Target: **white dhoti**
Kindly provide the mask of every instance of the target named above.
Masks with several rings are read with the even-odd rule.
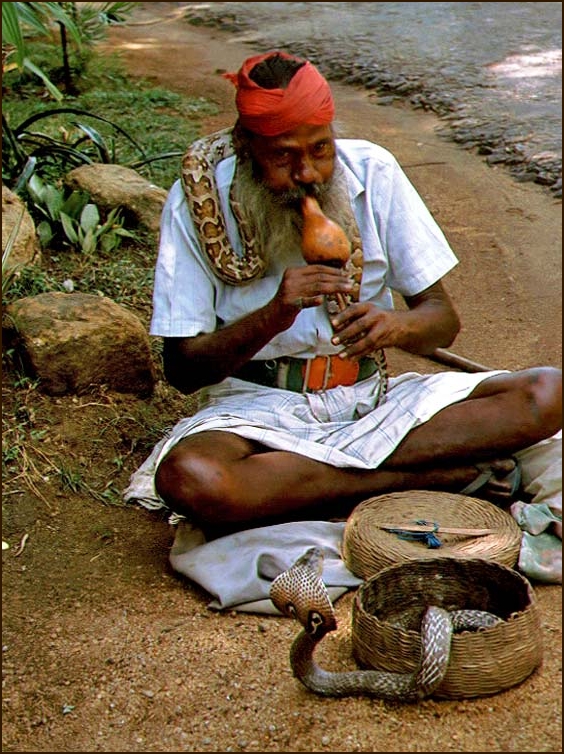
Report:
[[[409,373],[390,379],[386,398],[375,408],[379,377],[375,376],[351,386],[341,386],[317,393],[297,393],[230,378],[203,391],[201,406],[194,416],[181,419],[155,447],[147,459],[133,474],[124,495],[125,501],[135,501],[152,510],[167,507],[155,490],[154,477],[159,464],[173,446],[183,438],[202,431],[217,430],[231,432],[274,449],[297,453],[336,467],[372,470],[381,465],[412,429],[426,422],[444,408],[468,397],[478,384],[503,370],[471,374],[452,372],[424,375]],[[562,433],[516,455],[522,466],[524,491],[532,496],[537,516],[533,518],[524,503],[511,510],[524,532],[530,534],[520,568],[543,581],[561,583],[561,505],[561,438]],[[206,558],[214,560],[214,548],[228,578],[241,569],[230,569],[225,560],[226,552],[237,558],[244,549],[245,532],[195,546],[188,546],[190,563],[196,563],[199,548],[206,548]],[[216,597],[215,607],[240,609],[266,601],[268,613],[268,579],[256,578],[256,594],[249,596],[248,577],[245,581],[244,602],[238,603],[236,588],[229,584],[227,601],[222,599],[222,585],[204,584]],[[277,550],[273,557],[279,564],[280,556],[274,538],[277,526],[260,528],[265,538],[259,553],[268,560],[269,547]],[[202,584],[193,567],[182,567],[178,541],[171,560],[175,569]],[[324,537],[333,526],[336,546],[340,540],[343,525],[324,522]],[[297,522],[291,524],[302,537],[306,532],[305,526],[321,522]],[[343,591],[351,586],[350,574],[343,573]],[[545,534],[538,554],[534,538]],[[257,548],[257,529],[248,538]],[[252,564],[257,562],[256,553],[250,555]],[[287,543],[287,524],[283,535]]]

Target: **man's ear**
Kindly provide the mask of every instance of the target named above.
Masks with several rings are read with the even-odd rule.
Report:
[[[232,140],[234,149],[237,156],[241,159],[248,159],[251,155],[250,144],[253,134],[245,128],[237,121],[232,130]]]

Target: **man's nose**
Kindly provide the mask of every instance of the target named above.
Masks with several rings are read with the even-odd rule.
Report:
[[[292,173],[292,180],[298,184],[310,184],[320,182],[322,177],[312,161],[307,158],[303,158],[298,160]]]

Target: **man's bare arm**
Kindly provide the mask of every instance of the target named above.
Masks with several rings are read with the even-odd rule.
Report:
[[[350,293],[351,283],[340,271],[323,265],[309,265],[286,270],[276,295],[267,304],[237,321],[211,333],[203,333],[192,337],[164,338],[163,359],[165,374],[168,381],[183,393],[191,393],[207,385],[214,384],[233,374],[245,364],[276,335],[290,327],[301,309],[323,304],[325,294]]]
[[[348,357],[356,359],[366,356],[375,350],[381,348],[397,347],[419,355],[430,355],[436,348],[449,346],[457,335],[460,325],[458,316],[440,280],[416,296],[405,298],[408,307],[407,311],[381,309],[371,302],[362,302],[352,305],[331,319],[335,330],[334,344],[343,346],[343,352]]]

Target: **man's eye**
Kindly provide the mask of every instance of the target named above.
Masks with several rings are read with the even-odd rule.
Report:
[[[319,143],[315,145],[314,150],[314,154],[316,157],[320,157],[324,156],[327,152],[329,147],[329,142],[324,141]]]

